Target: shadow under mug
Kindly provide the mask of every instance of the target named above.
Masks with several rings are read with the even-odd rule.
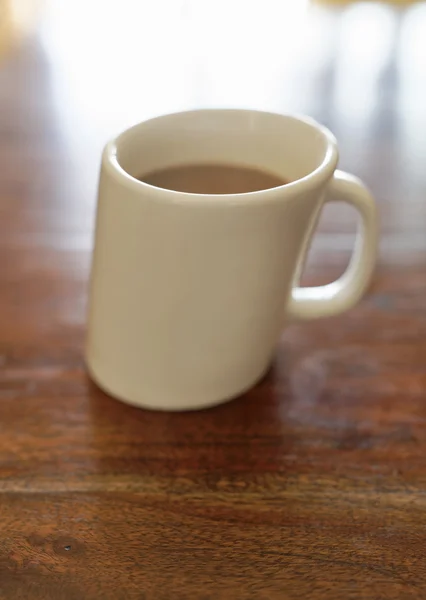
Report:
[[[369,284],[376,258],[377,230],[375,201],[359,179],[336,170],[338,155],[335,139],[328,130],[309,119],[249,110],[201,110],[167,115],[138,124],[107,144],[103,154],[99,190],[94,256],[92,269],[86,358],[89,371],[100,387],[116,398],[141,407],[168,410],[198,409],[218,404],[241,394],[261,378],[272,360],[279,337],[287,322],[325,317],[341,313],[358,302]],[[352,258],[344,276],[329,285],[310,288],[298,287],[301,271],[323,205],[334,200],[351,204],[359,213],[360,225]],[[254,167],[276,174],[291,183],[276,188],[247,193],[223,195],[189,194],[155,187],[137,180],[142,174],[166,167],[198,163],[215,163]]]

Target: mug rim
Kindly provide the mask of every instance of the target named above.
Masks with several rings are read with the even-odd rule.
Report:
[[[118,183],[137,192],[148,191],[164,201],[179,203],[179,199],[184,198],[185,203],[202,201],[204,204],[210,200],[215,203],[230,201],[234,203],[251,201],[261,196],[262,202],[269,200],[283,199],[285,193],[308,191],[320,186],[332,176],[337,167],[338,159],[338,151],[336,138],[327,127],[323,126],[314,119],[304,115],[259,110],[224,108],[213,109],[209,108],[205,109],[200,109],[181,111],[159,115],[142,121],[126,129],[110,140],[105,146],[102,156],[102,164]],[[207,114],[220,113],[239,113],[267,115],[279,119],[290,119],[310,126],[321,134],[326,143],[326,147],[322,161],[314,170],[302,177],[279,186],[256,191],[227,194],[208,194],[185,192],[158,187],[147,183],[135,178],[122,167],[117,156],[119,143],[123,143],[124,139],[149,123],[153,123],[169,118],[201,113]]]

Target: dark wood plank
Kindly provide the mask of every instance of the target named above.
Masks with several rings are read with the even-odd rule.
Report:
[[[425,82],[421,55],[426,19],[425,2],[401,11],[374,3],[329,9],[315,7],[306,17],[301,3],[267,3],[260,9],[244,5],[244,28],[236,25],[241,17],[235,5],[164,0],[157,3],[106,3],[92,2],[56,0],[41,11],[39,23],[2,58],[0,72],[0,598],[38,600],[156,599],[232,599],[393,600],[423,598],[426,582],[425,490],[426,486],[426,193]],[[381,212],[381,244],[379,264],[371,292],[356,309],[338,318],[292,326],[283,335],[271,372],[255,389],[236,401],[201,413],[161,414],[134,409],[108,398],[89,381],[83,363],[86,301],[99,156],[103,143],[120,128],[157,113],[206,105],[250,106],[285,111],[307,111],[335,131],[341,145],[341,166],[363,177],[375,191]],[[321,283],[336,277],[345,266],[353,243],[354,215],[344,208],[332,207],[323,216],[305,275],[305,283]],[[18,38],[9,21],[3,20],[4,41]],[[369,49],[364,26],[366,21],[376,49]],[[170,45],[157,41],[160,25]],[[2,0],[3,15],[14,2]],[[262,41],[253,49],[253,34]],[[112,25],[116,43],[110,48]]]

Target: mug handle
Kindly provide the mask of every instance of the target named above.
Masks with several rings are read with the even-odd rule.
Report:
[[[293,288],[288,310],[288,319],[296,321],[327,317],[339,314],[347,310],[353,306],[360,300],[369,284],[375,265],[377,250],[377,212],[374,199],[363,183],[358,178],[337,169],[329,185],[325,202],[345,202],[353,206],[358,212],[361,217],[354,250],[349,265],[343,275],[337,280],[327,285],[315,287],[299,287]]]

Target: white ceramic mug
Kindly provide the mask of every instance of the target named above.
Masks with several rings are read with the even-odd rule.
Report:
[[[142,407],[170,410],[200,409],[234,398],[255,384],[268,368],[285,323],[342,313],[360,300],[370,280],[376,257],[376,209],[372,196],[359,180],[336,169],[338,157],[335,139],[327,130],[308,119],[247,110],[202,110],[168,115],[144,122],[122,133],[107,145],[103,154],[99,192],[95,246],[91,286],[87,355],[89,371],[101,388],[121,400]],[[323,203],[338,200],[354,205],[361,218],[355,249],[348,269],[340,279],[323,287],[297,288],[303,264]],[[154,187],[135,179],[145,173],[164,167],[203,162],[252,166],[277,174],[292,183],[272,189],[232,195],[189,194]]]

